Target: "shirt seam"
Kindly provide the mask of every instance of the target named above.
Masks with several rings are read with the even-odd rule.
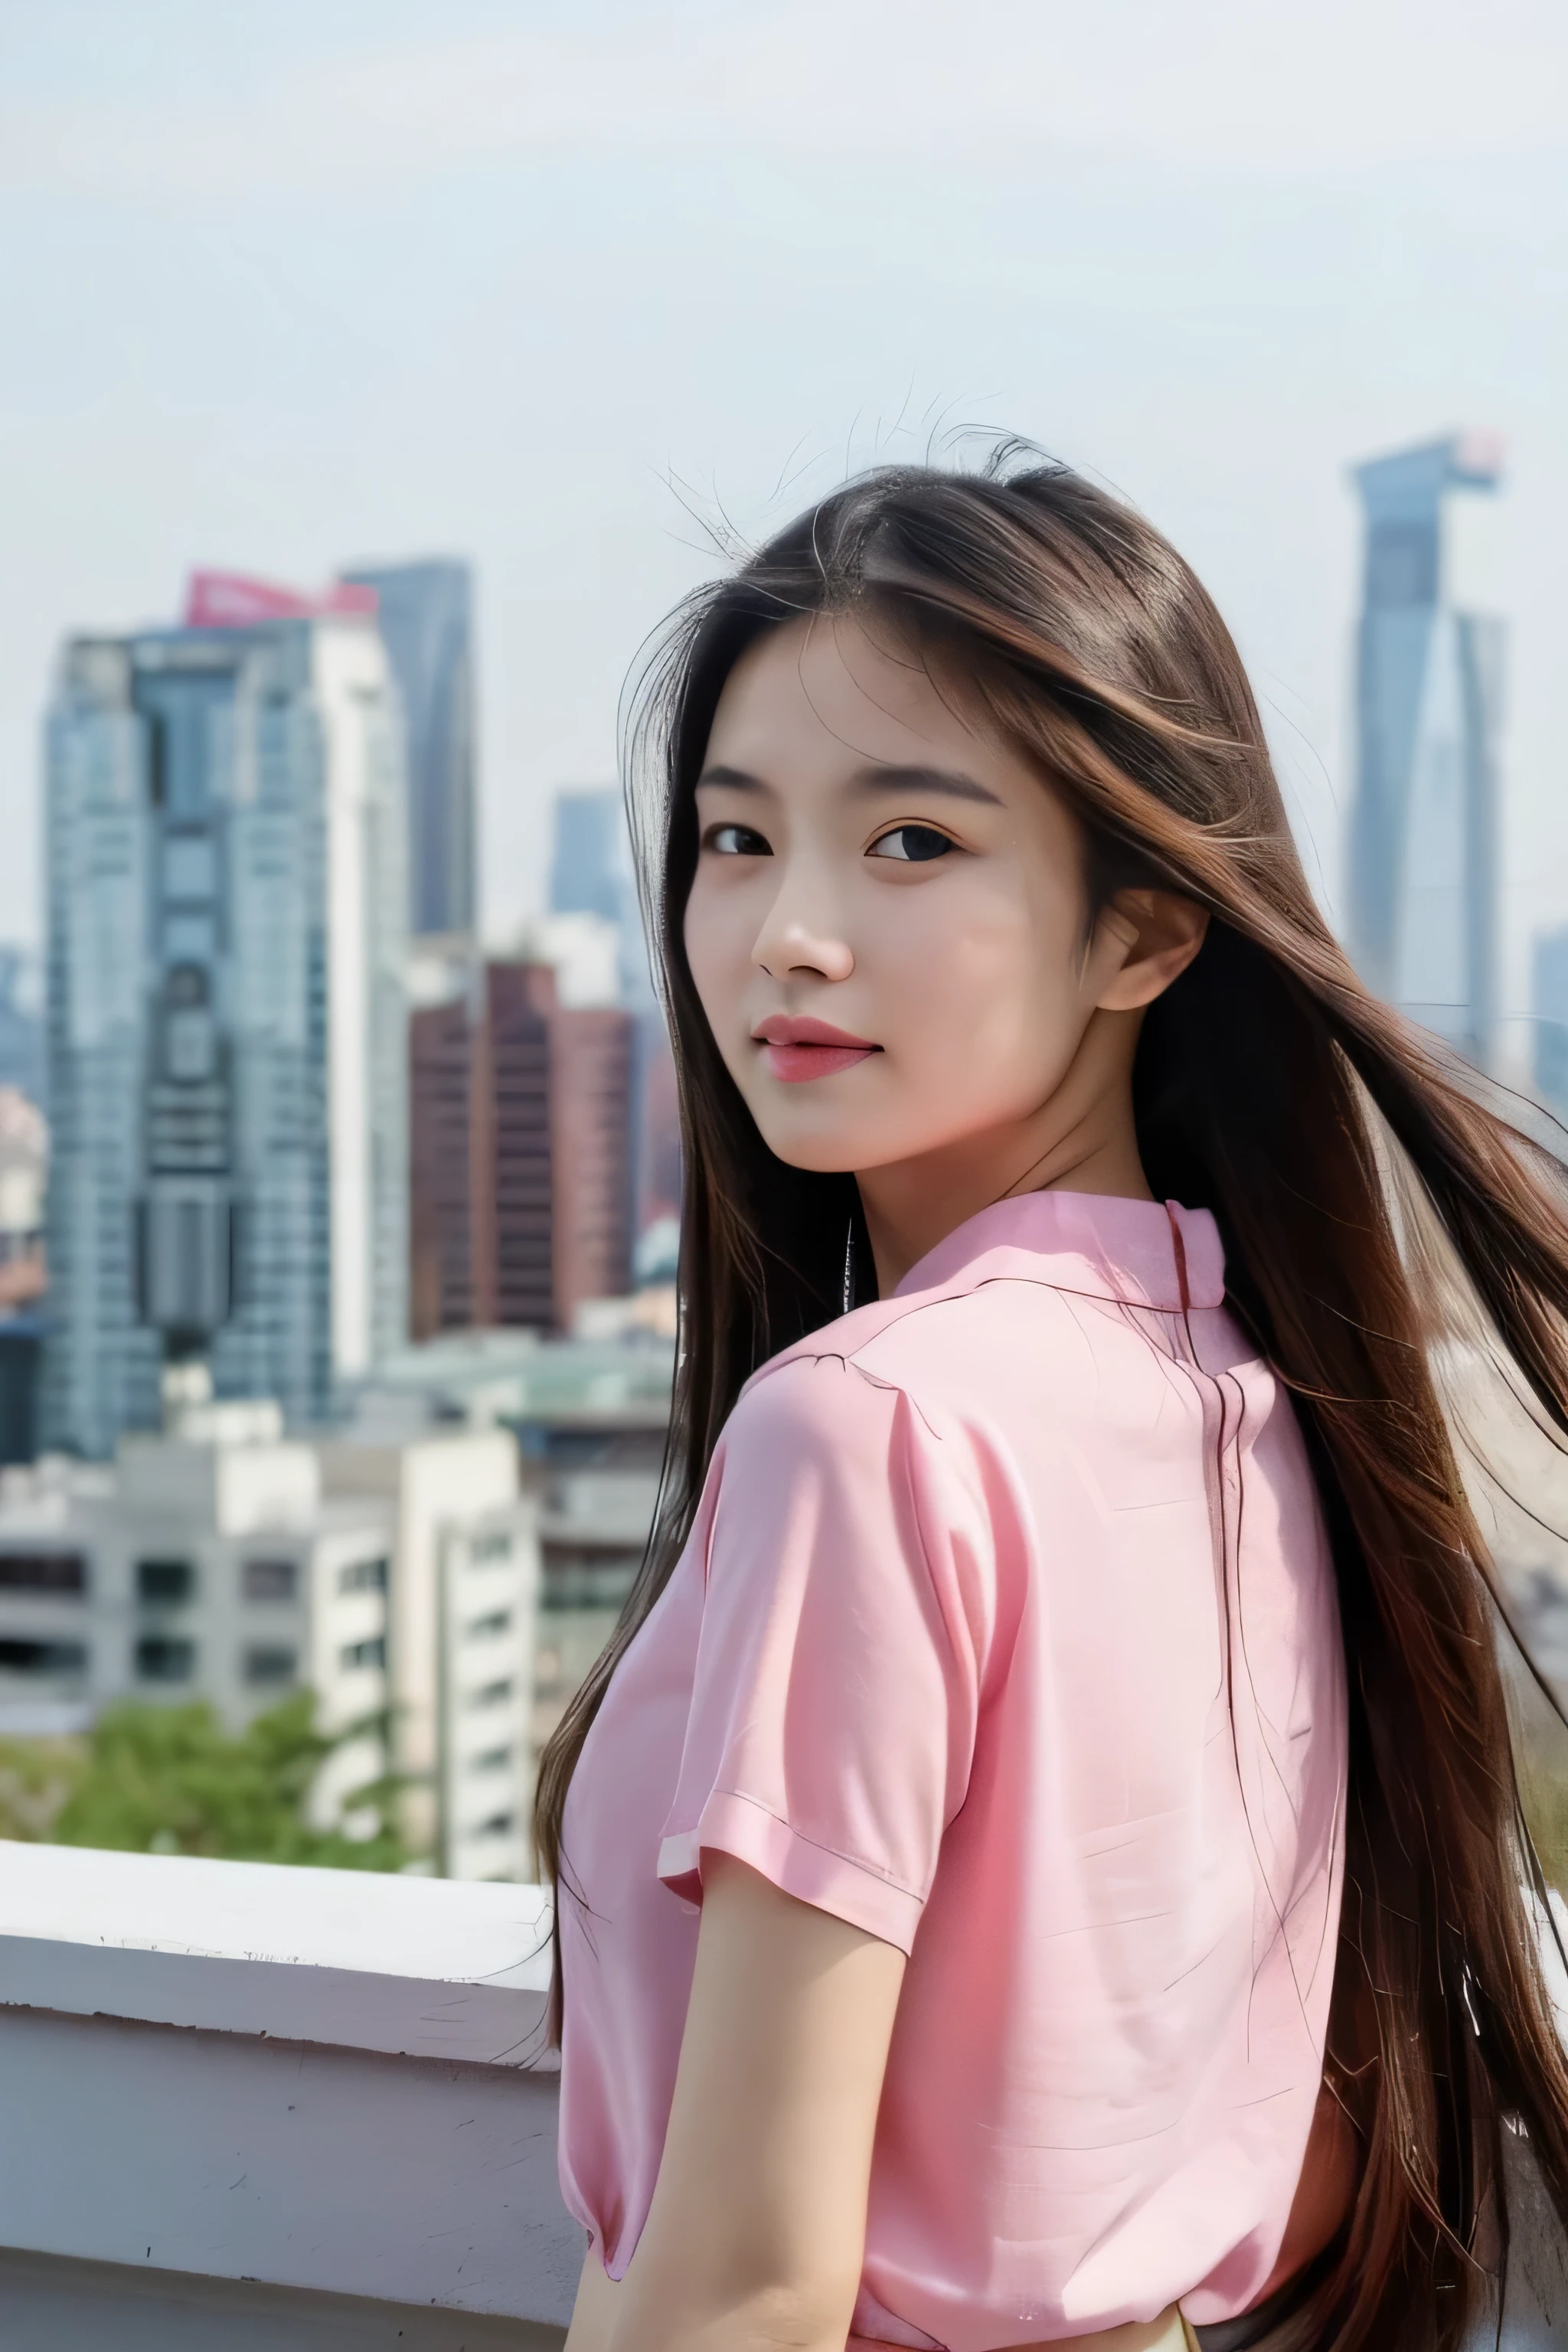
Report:
[[[712,1789],[702,1811],[714,1797],[727,1798],[744,1804],[784,1829],[792,1837],[900,1894],[911,1902],[923,1906],[930,1893],[918,1891],[872,1861],[849,1854],[822,1840],[814,1838],[763,1801],[740,1790],[725,1786]],[[683,1833],[700,1839],[701,1822],[700,1814],[695,1830]]]
[[[904,1397],[937,1444],[944,1442],[918,1395],[907,1381],[871,1370],[860,1360],[861,1353],[885,1338],[893,1327],[889,1322],[851,1348],[813,1344],[818,1335],[811,1334],[756,1370],[744,1385],[748,1393],[796,1361],[815,1363],[837,1360],[874,1386]],[[910,1317],[962,1302],[987,1287],[1012,1285],[1045,1289],[1064,1302],[1083,1301],[1113,1309],[1158,1316],[1168,1321],[1181,1321],[1183,1311],[1179,1307],[1164,1307],[1145,1299],[1121,1297],[1025,1275],[1006,1274],[984,1277],[967,1289],[913,1302],[907,1311]],[[1258,1362],[1271,1369],[1267,1357],[1257,1350],[1231,1370]],[[1223,1295],[1217,1307],[1194,1307],[1192,1312],[1226,1312],[1229,1296]]]

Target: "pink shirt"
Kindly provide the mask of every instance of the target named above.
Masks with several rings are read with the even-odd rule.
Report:
[[[972,2352],[1151,2319],[1176,2299],[1197,2325],[1234,2315],[1256,2297],[1277,2258],[1320,2084],[1341,1895],[1347,1717],[1333,1572],[1304,1445],[1285,1391],[1224,1309],[1222,1246],[1209,1213],[1055,1191],[997,1203],[947,1237],[897,1289],[775,1357],[748,1383],[723,1432],[683,1558],[617,1671],[583,1752],[564,1817],[562,2186],[614,2277],[624,2274],[647,2216],[659,2163],[695,1958],[702,1849],[719,1849],[909,1954],[875,2142],[858,2333]]]

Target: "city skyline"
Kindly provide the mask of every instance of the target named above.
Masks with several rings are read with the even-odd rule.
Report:
[[[1568,618],[1556,549],[1568,487],[1558,419],[1568,383],[1568,324],[1554,299],[1568,234],[1563,26],[1506,5],[1485,26],[1388,0],[1289,25],[1206,0],[1174,23],[1128,0],[1095,16],[991,5],[955,45],[919,9],[892,45],[866,6],[783,5],[748,19],[680,4],[658,21],[600,5],[573,22],[459,0],[437,26],[404,6],[286,7],[287,39],[152,0],[157,39],[69,0],[20,38],[0,160],[0,201],[18,214],[7,265],[16,430],[3,466],[11,526],[0,584],[0,799],[16,852],[0,881],[0,937],[36,935],[34,746],[51,643],[68,625],[127,625],[163,608],[192,559],[320,579],[356,548],[459,550],[479,574],[486,928],[502,940],[544,895],[549,792],[613,773],[616,698],[647,630],[716,559],[707,526],[753,532],[866,457],[917,455],[950,425],[1016,425],[1131,496],[1192,559],[1237,633],[1256,679],[1316,881],[1342,922],[1342,837],[1353,786],[1352,663],[1360,526],[1346,466],[1479,419],[1508,434],[1511,478],[1500,511],[1513,650],[1501,890],[1504,1011],[1525,1006],[1530,938],[1568,913],[1568,813],[1556,744],[1553,650]],[[91,301],[100,366],[75,362],[82,299]],[[96,80],[73,79],[72,46],[91,21]]]

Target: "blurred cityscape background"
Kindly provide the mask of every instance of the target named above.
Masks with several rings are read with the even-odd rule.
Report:
[[[6,37],[14,67],[0,92],[0,195],[26,223],[5,262],[8,541],[0,569],[0,1835],[525,1879],[537,1751],[609,1631],[640,1559],[658,1483],[672,1370],[680,1157],[673,1069],[648,972],[615,763],[616,690],[649,628],[692,582],[853,465],[947,451],[962,425],[1016,427],[1134,497],[1199,565],[1250,657],[1310,874],[1364,977],[1516,1097],[1520,1120],[1550,1143],[1568,1108],[1568,826],[1553,684],[1564,606],[1568,30],[1540,8],[1327,7],[1293,33],[1225,0],[1169,15],[1131,0],[1085,17],[999,4],[957,54],[936,10],[816,6],[547,9],[278,5],[225,30],[175,0],[120,13],[74,1]],[[1450,1369],[1510,1596],[1552,1674],[1568,1673],[1568,1481],[1550,1444],[1461,1360]]]

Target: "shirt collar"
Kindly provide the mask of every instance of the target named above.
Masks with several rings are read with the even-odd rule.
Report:
[[[1048,1190],[1005,1199],[981,1211],[949,1234],[910,1269],[892,1295],[901,1302],[939,1290],[963,1291],[989,1280],[1020,1277],[1110,1300],[1145,1305],[1162,1312],[1219,1307],[1224,1299],[1224,1252],[1215,1221],[1209,1211],[1124,1197]]]

